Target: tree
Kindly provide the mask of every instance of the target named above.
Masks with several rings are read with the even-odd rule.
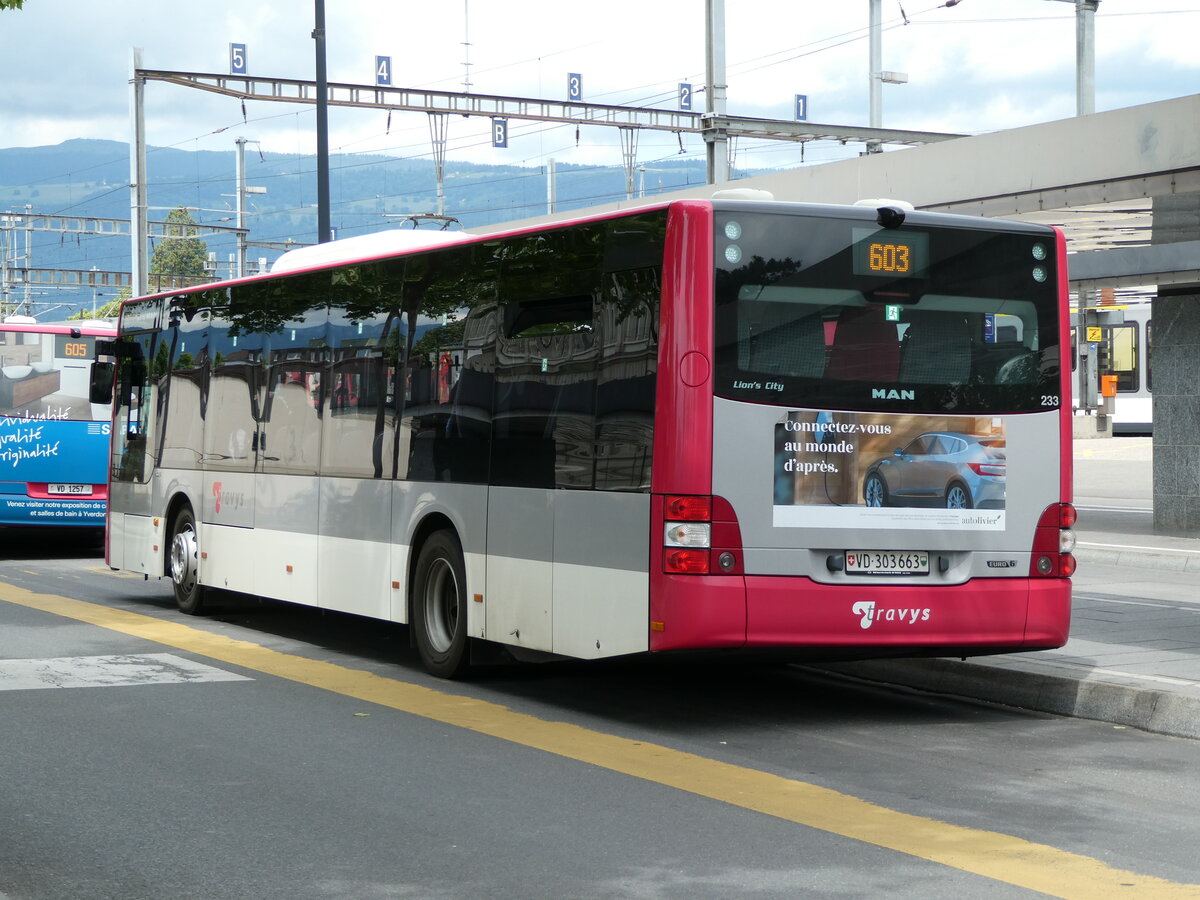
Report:
[[[0,9],[18,9],[22,8],[24,0],[0,0]]]
[[[192,276],[203,280],[207,255],[207,244],[195,236],[195,223],[187,209],[181,206],[169,212],[163,237],[154,249],[149,265],[149,273],[177,276]]]

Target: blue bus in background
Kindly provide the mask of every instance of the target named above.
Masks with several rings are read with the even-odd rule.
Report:
[[[0,526],[64,526],[104,528],[106,514],[111,404],[89,403],[89,385],[96,338],[113,339],[116,327],[97,319],[44,325],[27,316],[7,316],[0,324]]]

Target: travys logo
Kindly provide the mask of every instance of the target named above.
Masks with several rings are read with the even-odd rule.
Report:
[[[913,608],[895,607],[877,608],[876,601],[856,601],[852,607],[852,613],[860,617],[860,627],[865,630],[871,628],[875,622],[895,622],[900,624],[913,625],[920,621],[929,621],[931,614],[931,608]]]
[[[212,486],[212,494],[214,498],[214,513],[221,514],[223,505],[231,511],[243,508],[245,499],[243,492],[228,491],[223,488],[223,482],[214,482]]]

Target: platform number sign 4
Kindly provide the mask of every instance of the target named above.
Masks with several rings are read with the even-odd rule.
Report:
[[[392,75],[391,60],[390,56],[375,56],[375,77],[377,86],[390,86],[392,82]]]

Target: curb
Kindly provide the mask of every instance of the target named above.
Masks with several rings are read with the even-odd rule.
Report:
[[[1200,574],[1200,552],[1187,549],[1136,547],[1089,542],[1079,542],[1073,554],[1079,562],[1153,569],[1159,571],[1192,572]]]
[[[1091,669],[1031,659],[1022,661],[1020,669],[1011,665],[1012,656],[1008,665],[940,659],[878,660],[804,666],[809,669],[857,679],[1076,718],[1085,718],[1176,737],[1200,738],[1200,690],[1192,682],[1159,677],[1157,681],[1175,686],[1171,691],[1136,683],[1140,680],[1113,670]]]

